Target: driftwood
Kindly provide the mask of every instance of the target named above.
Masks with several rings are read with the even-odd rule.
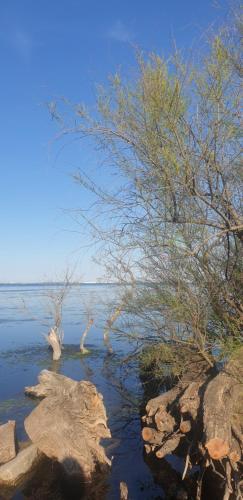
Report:
[[[68,474],[80,473],[88,482],[98,466],[106,468],[110,463],[100,443],[100,439],[110,437],[110,431],[107,426],[107,418],[102,396],[97,391],[92,383],[84,381],[79,382],[43,369],[39,377],[39,384],[35,387],[25,389],[26,394],[44,398],[40,403],[25,420],[25,429],[32,442],[49,458],[58,460],[63,466]]]
[[[15,432],[16,426],[15,421],[8,421],[6,424],[0,425],[0,465],[8,462],[14,458],[15,458],[16,454],[16,441]]]
[[[39,384],[33,386],[25,387],[25,394],[32,397],[40,398],[44,398],[50,396],[55,396],[59,394],[67,393],[68,394],[71,390],[76,382],[73,380],[67,377],[48,370],[42,370],[38,377]]]
[[[35,473],[36,469],[40,462],[43,458],[43,454],[38,450],[36,446],[32,444],[23,450],[19,452],[15,458],[9,462],[1,466],[0,467],[0,489],[7,487],[15,488],[20,487]]]
[[[187,468],[196,463],[207,464],[223,478],[222,471],[218,473],[213,461],[225,460],[225,480],[232,490],[237,492],[237,481],[235,477],[240,478],[242,473],[241,466],[243,455],[243,420],[242,416],[243,400],[243,348],[241,348],[237,356],[233,357],[219,373],[215,373],[215,369],[209,368],[205,362],[200,364],[200,369],[197,373],[197,366],[193,361],[193,370],[188,365],[188,370],[175,387],[161,395],[148,401],[146,408],[146,413],[142,418],[143,425],[142,436],[145,442],[145,451],[149,456],[153,454],[160,459],[173,452],[184,455],[187,453],[183,477],[185,477]],[[225,485],[225,495],[227,493]]]

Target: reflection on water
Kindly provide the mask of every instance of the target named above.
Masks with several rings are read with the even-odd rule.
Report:
[[[26,440],[23,421],[33,408],[36,402],[24,396],[23,389],[26,385],[34,385],[37,381],[37,376],[41,370],[45,368],[57,371],[77,380],[86,379],[94,383],[103,395],[113,439],[107,442],[107,453],[112,459],[112,468],[109,482],[110,486],[106,498],[110,500],[119,500],[119,482],[124,481],[128,484],[130,500],[146,500],[163,498],[161,489],[154,484],[151,473],[143,460],[139,411],[140,400],[142,393],[135,365],[128,370],[121,363],[122,357],[132,348],[125,339],[116,340],[115,336],[110,336],[114,353],[111,357],[103,345],[102,330],[110,310],[111,304],[115,304],[121,291],[119,286],[103,285],[84,285],[72,287],[63,310],[64,347],[63,356],[59,362],[53,363],[43,335],[47,333],[50,322],[47,293],[50,286],[39,285],[11,286],[0,286],[0,422],[2,423],[9,419],[16,419],[18,440]],[[91,353],[87,356],[80,356],[79,351],[80,336],[85,327],[88,313],[94,318],[94,325],[87,336],[87,346]]]

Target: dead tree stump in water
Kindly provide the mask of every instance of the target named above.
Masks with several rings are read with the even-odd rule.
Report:
[[[60,359],[62,350],[61,341],[60,334],[59,336],[58,330],[56,327],[52,327],[54,328],[51,328],[48,334],[46,337],[48,343],[52,349],[53,351],[53,360],[56,361]]]
[[[67,377],[43,369],[39,376],[39,385],[25,389],[25,394],[44,398],[40,403],[25,420],[25,429],[32,442],[49,458],[57,460],[62,464],[68,475],[80,473],[86,482],[90,480],[97,467],[105,470],[111,464],[106,455],[104,449],[100,444],[100,439],[111,437],[107,424],[107,418],[102,396],[92,383],[85,381],[77,382]]]

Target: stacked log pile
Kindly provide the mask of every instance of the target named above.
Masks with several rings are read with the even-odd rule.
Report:
[[[243,348],[237,356],[230,361],[221,371],[215,374],[214,369],[207,368],[205,362],[196,357],[175,387],[161,395],[149,401],[146,407],[146,413],[142,418],[143,425],[142,436],[145,442],[145,453],[154,454],[158,460],[173,452],[179,455],[186,456],[183,479],[195,463],[200,464],[202,468],[211,467],[217,474],[217,464],[221,464],[224,472],[220,472],[225,485],[225,499],[233,492],[240,495],[243,484],[242,477],[243,427]],[[201,489],[201,483],[197,488]]]

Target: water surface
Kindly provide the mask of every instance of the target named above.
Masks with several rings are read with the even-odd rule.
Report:
[[[150,470],[144,462],[139,413],[139,406],[143,394],[135,364],[129,368],[121,362],[134,346],[124,337],[112,335],[111,339],[114,355],[108,355],[102,336],[104,323],[118,299],[121,291],[119,286],[109,285],[81,285],[72,287],[65,302],[63,312],[64,350],[60,362],[53,363],[44,336],[51,324],[50,295],[56,286],[35,284],[37,285],[0,285],[0,424],[10,419],[16,420],[18,440],[26,440],[23,422],[36,403],[24,396],[23,387],[37,383],[37,377],[40,371],[45,368],[57,371],[76,380],[91,380],[103,395],[112,435],[111,445],[108,452],[113,458],[107,500],[119,500],[119,483],[124,480],[129,487],[129,500],[150,500],[164,498],[161,489],[155,485]],[[80,356],[78,348],[81,334],[86,326],[87,319],[91,314],[94,319],[94,324],[87,337],[87,346],[91,353],[86,356]],[[23,498],[20,492],[16,498]]]

